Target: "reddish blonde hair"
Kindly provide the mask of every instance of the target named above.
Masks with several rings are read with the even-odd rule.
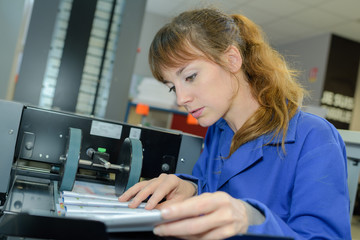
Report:
[[[204,57],[218,64],[226,69],[226,65],[221,59],[222,54],[232,45],[238,48],[243,58],[242,70],[245,74],[253,95],[260,105],[257,110],[233,136],[229,157],[243,144],[265,134],[272,134],[272,138],[277,138],[281,143],[285,153],[284,141],[288,127],[289,121],[295,114],[301,105],[305,91],[296,80],[297,72],[288,68],[284,58],[265,41],[261,29],[249,19],[241,15],[227,15],[215,9],[200,9],[182,13],[158,31],[150,47],[149,58],[150,67],[154,77],[160,81],[164,81],[162,71],[168,68],[178,67],[192,60]],[[200,51],[193,51],[194,48]]]

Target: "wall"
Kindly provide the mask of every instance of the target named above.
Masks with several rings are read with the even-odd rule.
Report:
[[[39,102],[40,94],[48,57],[48,53],[50,46],[59,3],[60,0],[54,0],[50,1],[46,0],[36,0],[34,3],[25,44],[24,49],[23,57],[19,73],[18,83],[17,81],[13,100],[37,106]]]
[[[309,91],[310,98],[304,98],[304,106],[310,105],[319,106],[321,98],[325,77],[329,51],[331,36],[330,34],[324,34],[315,37],[283,45],[277,47],[278,51],[283,54],[288,62],[296,69],[300,70],[301,74],[299,79],[305,88]],[[316,68],[317,68],[317,76],[315,81],[309,82],[309,74],[310,70]]]
[[[137,55],[135,63],[134,74],[146,77],[153,77],[149,67],[148,60],[148,53],[150,45],[157,31],[163,26],[171,20],[167,17],[162,16],[152,13],[146,12],[144,18],[142,30],[141,32],[139,45],[140,51]]]
[[[129,97],[129,92],[136,56],[136,52],[139,45],[139,40],[141,32],[144,16],[146,4],[146,0],[141,0],[134,1],[128,0],[125,5],[122,21],[122,26],[120,30],[117,49],[114,63],[114,67],[107,107],[106,106],[105,118],[113,120],[117,120],[124,121]]]
[[[10,1],[0,1],[0,33],[1,31],[0,43],[0,99],[8,99],[7,95],[10,85],[10,81],[14,81],[12,70],[15,63],[15,54],[17,50],[17,46],[22,23],[25,0],[14,0]]]
[[[310,98],[305,99],[304,106],[310,105],[315,106],[321,106],[325,109],[320,113],[326,113],[326,118],[336,127],[340,129],[348,129],[353,130],[360,129],[360,110],[358,110],[360,103],[360,77],[359,68],[360,44],[345,38],[336,35],[326,34],[309,39],[280,46],[277,48],[281,53],[285,55],[286,59],[294,65],[298,69],[303,71],[300,77],[301,82],[310,93]],[[310,74],[310,70],[317,68],[316,81],[311,81]],[[355,106],[352,110],[352,99],[354,99]]]

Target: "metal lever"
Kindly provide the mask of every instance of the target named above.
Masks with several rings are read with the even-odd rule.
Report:
[[[108,161],[109,157],[109,154],[101,152],[96,151],[92,148],[88,148],[86,151],[86,154],[92,159],[95,164],[99,164],[103,165],[105,169],[109,169],[111,165],[112,164]]]
[[[109,161],[107,166],[103,164],[99,164],[92,162],[94,161],[80,159],[79,162],[80,165],[84,165],[89,166],[98,167],[107,169],[116,170],[120,172],[127,171],[127,173],[130,169],[129,166],[113,164],[112,165]]]
[[[97,151],[96,151],[92,148],[88,148],[86,152],[86,153],[92,160],[93,161],[84,160],[80,160],[79,164],[97,167],[102,167],[106,169],[110,169],[120,171],[118,172],[129,171],[130,169],[130,167],[123,164],[118,165],[116,164],[112,164],[108,161],[109,157],[109,154]]]

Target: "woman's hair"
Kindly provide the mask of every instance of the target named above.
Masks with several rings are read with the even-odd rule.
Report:
[[[253,96],[258,102],[260,106],[235,134],[232,140],[229,157],[243,144],[265,134],[272,134],[272,138],[280,139],[285,153],[284,142],[289,122],[300,106],[304,95],[304,90],[296,81],[297,72],[288,68],[284,59],[278,52],[271,48],[264,38],[261,29],[246,17],[241,15],[227,15],[215,9],[201,9],[182,13],[158,31],[150,47],[149,56],[150,67],[154,77],[160,81],[164,81],[162,72],[168,68],[178,67],[192,60],[203,58],[213,61],[226,69],[226,64],[222,60],[221,55],[232,45],[238,48],[243,60],[242,69],[250,86]]]

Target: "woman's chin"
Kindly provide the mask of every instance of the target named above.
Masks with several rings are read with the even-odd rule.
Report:
[[[198,120],[198,124],[202,127],[208,127],[215,123],[215,121],[210,121],[205,119],[199,118]]]

